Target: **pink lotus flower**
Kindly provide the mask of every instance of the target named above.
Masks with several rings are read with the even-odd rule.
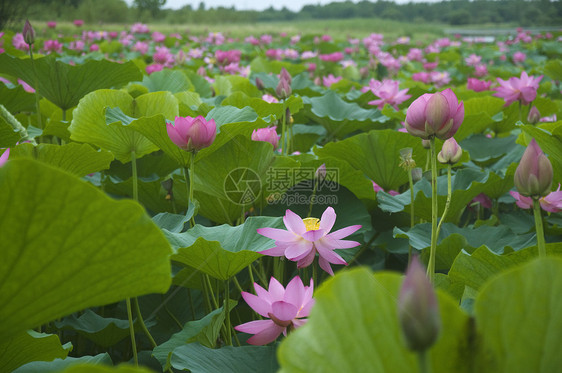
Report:
[[[371,89],[375,96],[379,97],[379,99],[368,102],[368,104],[372,105],[376,105],[378,109],[382,109],[386,103],[390,105],[396,110],[399,110],[398,105],[412,97],[406,93],[408,92],[408,89],[399,90],[399,82],[391,80],[383,80],[382,84],[376,89]]]
[[[296,276],[289,283],[286,288],[273,277],[270,279],[269,290],[266,290],[254,282],[254,286],[257,296],[247,292],[242,292],[241,294],[245,301],[255,312],[269,320],[257,320],[236,326],[234,330],[255,335],[246,340],[248,343],[254,345],[264,345],[276,340],[282,332],[286,337],[288,329],[290,331],[303,325],[315,301],[312,297],[313,293],[313,284],[311,279],[310,286],[305,286],[300,278]]]
[[[424,94],[414,101],[407,110],[405,125],[409,133],[423,139],[428,139],[434,136],[443,140],[445,140],[453,136],[457,131],[464,119],[464,106],[463,102],[459,103],[456,96],[450,88],[433,94]]]
[[[80,27],[83,26],[84,22],[83,20],[74,20],[73,23],[76,27]]]
[[[131,33],[135,33],[144,34],[149,33],[149,29],[147,25],[140,23],[136,23],[131,26]]]
[[[376,193],[380,191],[384,191],[384,189],[375,182],[373,181],[372,180],[373,188],[375,192]],[[393,196],[394,196],[401,194],[396,191],[392,190],[391,190],[387,192],[387,193]]]
[[[55,21],[48,21],[47,23],[47,27],[50,28],[55,28],[57,24]]]
[[[527,147],[515,172],[514,179],[515,186],[520,193],[525,196],[546,196],[550,191],[553,179],[553,169],[550,161],[544,154],[534,138]]]
[[[562,211],[562,191],[560,191],[560,183],[558,188],[555,192],[551,192],[547,195],[539,199],[539,202],[542,209],[549,212],[556,213]],[[517,206],[523,209],[531,209],[533,206],[533,201],[531,197],[527,197],[520,194],[514,191],[510,191],[510,194],[515,198]]]
[[[323,84],[324,86],[329,88],[332,85],[338,82],[343,78],[341,77],[336,77],[332,74],[327,75],[329,76],[323,76],[322,78]]]
[[[214,119],[207,121],[202,115],[195,118],[189,117],[175,117],[175,123],[166,122],[167,131],[170,138],[178,147],[187,151],[197,151],[211,145],[216,137],[216,125]]]
[[[505,80],[498,78],[496,79],[500,86],[496,88],[496,93],[492,96],[503,98],[506,102],[504,106],[508,106],[515,101],[520,101],[522,105],[527,105],[535,99],[536,97],[539,84],[543,77],[543,75],[536,77],[530,76],[524,71],[523,71],[520,78],[514,77],[509,78],[509,80]]]
[[[35,93],[35,89],[31,87],[31,86],[21,79],[18,79],[18,83],[22,86],[25,91],[29,93]]]
[[[158,63],[152,63],[154,64],[147,65],[146,68],[146,73],[149,75],[155,72],[160,71],[163,69],[163,65]]]
[[[280,49],[268,49],[266,52],[266,57],[271,58],[269,59],[281,60],[283,57],[283,51]]]
[[[479,65],[475,66],[475,70],[474,75],[477,77],[482,77],[488,74],[487,66],[483,64],[477,64]]]
[[[471,54],[468,58],[465,58],[465,61],[468,66],[474,66],[474,67],[480,63],[482,58],[482,57],[475,54]]]
[[[43,48],[45,52],[52,53],[50,52],[62,53],[62,50],[63,44],[61,43],[57,40],[46,40],[44,43]]]
[[[15,48],[23,51],[27,51],[29,50],[29,46],[25,41],[22,33],[16,33],[12,39],[12,44]]]
[[[173,55],[169,50],[168,48],[161,46],[157,46],[155,52],[152,57],[154,62],[168,67],[172,67],[175,61],[175,59]]]
[[[430,80],[430,78],[429,73],[425,72],[420,72],[412,74],[412,80],[417,81],[424,82],[422,83],[428,84]]]
[[[154,31],[151,36],[153,41],[157,43],[160,43],[165,41],[166,36],[163,34],[157,31]]]
[[[237,63],[240,61],[241,55],[241,51],[239,50],[230,50],[226,51],[218,50],[215,53],[215,57],[217,61],[218,64],[221,64],[226,65],[232,63]]]
[[[333,52],[335,53],[326,54],[322,54],[318,57],[323,61],[330,62],[338,62],[342,60],[343,60],[344,56],[342,52]]]
[[[421,61],[423,58],[423,52],[421,49],[417,48],[411,48],[408,53],[407,56],[408,60],[413,61]]]
[[[513,62],[517,64],[517,63],[521,63],[525,61],[526,57],[526,54],[522,52],[518,51],[516,51],[513,55]]]
[[[262,100],[263,100],[269,103],[277,103],[280,101],[277,98],[267,93],[262,96]]]
[[[429,73],[429,79],[432,84],[437,88],[438,88],[447,84],[451,82],[451,78],[448,72],[444,71],[433,71]]]
[[[472,202],[471,200],[471,204],[474,203],[479,203],[482,207],[490,209],[491,207],[492,209],[492,201],[486,194],[482,193],[480,193],[480,194],[473,198]]]
[[[434,62],[426,62],[423,64],[423,68],[426,70],[433,70],[438,67],[438,61]]]
[[[322,215],[321,219],[311,218],[302,219],[291,210],[287,210],[283,220],[287,230],[272,228],[259,228],[256,233],[275,240],[275,247],[259,253],[270,256],[283,256],[292,261],[296,261],[298,268],[308,267],[313,261],[318,251],[319,257],[319,264],[322,269],[333,276],[333,271],[330,264],[348,265],[344,259],[333,250],[357,247],[360,243],[341,239],[359,230],[362,225],[354,225],[329,233],[336,221],[336,213],[332,207],[328,207]]]
[[[489,90],[492,83],[491,81],[482,81],[475,78],[468,78],[467,83],[467,88],[472,90],[476,92],[486,91]]]
[[[274,150],[278,148],[279,136],[276,131],[277,126],[272,126],[274,127],[270,127],[257,129],[252,132],[251,139],[255,141],[261,141],[268,142],[272,144]]]
[[[9,155],[10,153],[10,149],[8,148],[7,150],[3,152],[3,153],[0,157],[0,167],[2,167],[8,160]]]

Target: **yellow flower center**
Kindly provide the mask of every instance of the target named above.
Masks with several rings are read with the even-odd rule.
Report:
[[[320,227],[320,219],[314,218],[304,218],[303,221],[305,225],[307,231],[314,230],[318,230]]]

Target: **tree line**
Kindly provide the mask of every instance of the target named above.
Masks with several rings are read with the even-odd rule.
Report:
[[[133,6],[129,6],[122,0],[0,0],[0,30],[10,21],[19,21],[24,18],[39,20],[65,20],[82,19],[89,23],[159,22],[174,24],[201,23],[201,24],[269,22],[318,19],[379,18],[415,23],[427,22],[457,25],[495,23],[509,23],[525,26],[562,26],[562,8],[561,1],[537,0],[457,0],[428,3],[411,3],[399,4],[386,0],[370,1],[364,0],[356,3],[349,1],[332,3],[324,5],[306,5],[299,11],[295,12],[286,8],[276,9],[271,7],[263,11],[237,10],[233,7],[217,7],[207,8],[203,1],[196,8],[188,5],[176,10],[163,8],[167,0],[134,0]]]

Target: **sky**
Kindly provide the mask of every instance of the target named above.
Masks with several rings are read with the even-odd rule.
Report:
[[[228,7],[234,6],[238,10],[263,10],[272,6],[276,9],[280,9],[284,6],[293,11],[300,11],[304,5],[308,5],[327,4],[336,1],[344,1],[342,0],[285,0],[281,1],[277,0],[204,0],[206,8],[221,6]],[[198,7],[201,1],[202,0],[167,0],[165,7],[166,8],[178,9],[186,5],[191,5],[193,9]],[[423,0],[394,0],[398,3],[402,3],[410,1],[416,2],[423,1]],[[125,0],[129,5],[133,3],[133,0]],[[427,2],[432,0],[425,0]]]

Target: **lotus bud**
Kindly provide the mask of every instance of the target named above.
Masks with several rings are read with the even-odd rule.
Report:
[[[464,119],[464,104],[458,102],[457,98],[451,89],[447,89],[442,92],[438,92],[434,94],[424,94],[414,101],[407,110],[405,125],[408,132],[413,135],[425,139],[429,139],[435,137],[445,140],[453,136],[457,131]]]
[[[255,81],[255,84],[258,90],[263,90],[265,87],[263,81],[258,76]]]
[[[33,28],[28,20],[26,20],[22,33],[25,42],[29,45],[33,44],[35,39],[35,32]]]
[[[421,179],[423,175],[422,169],[419,167],[415,167],[417,168],[412,169],[412,178],[414,183],[415,183]]]
[[[543,197],[550,193],[553,177],[553,169],[550,161],[544,154],[539,146],[533,138],[529,144],[523,155],[514,175],[514,183],[516,188],[521,195],[528,197]]]
[[[289,85],[292,83],[292,78],[289,72],[283,67],[281,70],[280,75],[280,79],[283,79],[287,81]]]
[[[277,126],[272,126],[274,127],[270,127],[257,129],[252,132],[251,139],[255,141],[261,141],[268,142],[272,144],[274,150],[278,148],[279,136],[276,131]]]
[[[532,106],[528,114],[527,121],[531,124],[535,124],[539,122],[541,118],[541,115],[539,111],[536,107],[537,106]]]
[[[211,145],[216,137],[216,125],[214,119],[207,120],[201,116],[195,118],[189,117],[176,117],[174,123],[167,122],[166,125],[167,132],[172,142],[182,149],[188,151],[197,151]]]
[[[315,178],[320,182],[322,182],[326,177],[326,167],[325,163],[318,167],[315,173]]]
[[[287,80],[282,77],[279,81],[279,83],[276,89],[276,93],[279,99],[284,99],[291,95],[292,91],[289,81]]]
[[[404,281],[400,290],[398,305],[398,317],[407,347],[411,350],[419,352],[426,350],[434,344],[438,337],[440,330],[440,319],[437,298],[434,290],[418,257],[414,256],[409,264]]]
[[[462,155],[462,149],[453,137],[451,137],[444,142],[442,149],[438,154],[437,158],[440,163],[447,164],[453,164],[457,163],[460,159]]]

